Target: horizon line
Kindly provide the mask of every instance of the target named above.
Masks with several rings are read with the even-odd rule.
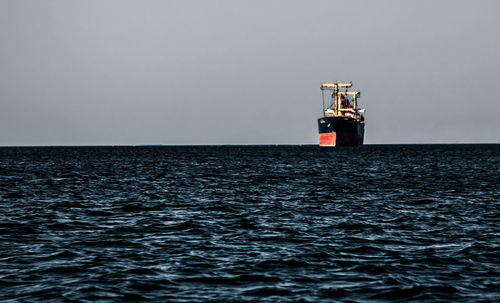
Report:
[[[88,144],[66,145],[62,144],[46,145],[0,145],[0,148],[12,148],[35,147],[161,147],[159,146],[168,147],[204,147],[211,146],[209,147],[226,146],[320,146],[316,143],[278,143],[274,144],[270,143],[249,143],[245,144],[239,143],[230,143],[228,144]],[[358,148],[364,146],[398,145],[499,145],[499,142],[482,142],[476,143],[464,142],[452,142],[450,143],[372,143],[364,144],[361,146],[357,146]]]

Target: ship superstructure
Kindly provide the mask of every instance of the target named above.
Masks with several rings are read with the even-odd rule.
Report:
[[[360,97],[360,91],[349,91],[349,88],[352,87],[352,82],[338,82],[333,83],[321,83],[320,88],[322,92],[323,100],[323,117],[318,119],[319,137],[319,146],[358,146],[363,144],[364,136],[364,125],[365,125],[363,113],[364,109],[358,108],[358,100]],[[325,100],[325,91],[329,92],[329,97]]]

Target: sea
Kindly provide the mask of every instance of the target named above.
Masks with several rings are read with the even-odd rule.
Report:
[[[326,148],[310,145],[224,146],[152,146],[0,147],[0,302],[119,302],[130,301],[187,302],[500,302],[500,144],[453,145],[365,145],[361,147]]]

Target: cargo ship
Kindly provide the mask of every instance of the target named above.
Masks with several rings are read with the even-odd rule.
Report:
[[[321,83],[320,88],[322,92],[323,100],[323,117],[318,119],[319,137],[319,146],[359,146],[363,144],[365,123],[363,114],[365,109],[358,108],[357,100],[360,98],[360,92],[347,90],[352,86],[352,82],[347,83]],[[325,101],[325,91],[328,91],[329,95]]]

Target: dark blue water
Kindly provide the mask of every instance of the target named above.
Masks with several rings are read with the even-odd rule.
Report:
[[[175,302],[214,301],[291,302],[358,301],[500,301],[500,145],[401,145],[328,149],[311,146],[129,147],[52,147],[0,148],[0,300],[67,302],[97,301],[112,302],[149,300]]]

